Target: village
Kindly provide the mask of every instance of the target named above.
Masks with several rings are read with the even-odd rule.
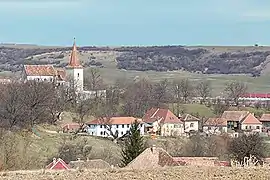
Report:
[[[6,92],[19,98],[15,92],[17,86],[25,84],[31,94],[38,93],[33,97],[29,97],[25,95],[28,99],[34,98],[34,105],[28,108],[14,104],[14,99],[1,110],[3,115],[1,124],[3,128],[12,131],[20,129],[30,129],[31,134],[40,137],[34,127],[39,124],[45,123],[49,123],[58,128],[57,132],[46,130],[47,133],[56,134],[68,134],[78,136],[87,136],[107,139],[112,141],[117,144],[124,142],[131,136],[131,129],[135,122],[139,123],[138,127],[138,131],[141,137],[149,138],[153,140],[163,138],[180,138],[187,139],[198,136],[201,137],[223,137],[227,136],[232,139],[240,138],[244,135],[248,139],[249,135],[253,135],[266,138],[270,136],[269,130],[270,126],[270,113],[262,113],[258,115],[246,110],[230,110],[223,107],[227,102],[232,106],[253,106],[260,102],[262,107],[267,105],[268,99],[268,95],[254,96],[243,94],[239,94],[236,100],[234,97],[228,100],[220,98],[211,98],[205,95],[204,97],[183,97],[177,96],[176,99],[190,99],[192,103],[199,103],[205,101],[212,102],[213,106],[221,107],[218,111],[219,114],[211,117],[197,117],[196,115],[177,111],[171,111],[171,108],[160,105],[159,101],[143,110],[131,112],[137,116],[123,116],[110,112],[114,109],[115,101],[109,102],[108,97],[114,97],[115,89],[109,91],[100,87],[95,89],[96,82],[92,82],[94,87],[90,90],[85,88],[85,84],[84,69],[78,58],[75,39],[73,44],[68,64],[66,68],[56,68],[52,65],[24,65],[20,79],[1,79],[1,84],[4,89],[10,85],[11,89]],[[221,167],[234,166],[238,167],[257,166],[261,165],[266,166],[269,164],[269,158],[265,157],[262,159],[254,154],[247,153],[243,158],[243,162],[232,158],[233,159],[220,160],[217,156],[202,155],[198,156],[194,154],[191,156],[172,156],[167,151],[153,143],[152,143],[124,166],[125,168],[138,169],[145,169],[172,166],[216,166]],[[122,167],[120,165],[113,165],[102,159],[83,159],[79,158],[66,162],[60,156],[52,158],[49,164],[44,168],[50,170],[91,169],[109,169]],[[65,122],[63,116],[64,106],[72,101],[74,116],[72,122]],[[64,95],[68,94],[68,98],[59,95],[60,90],[64,91]],[[15,105],[13,111],[6,111],[11,105]],[[50,92],[56,92],[55,98],[51,98]],[[146,100],[142,100],[140,106],[147,104]],[[52,83],[53,87],[52,91],[47,91]],[[23,112],[18,111],[17,106],[24,110]],[[98,111],[108,105],[106,103],[110,105],[104,110]],[[26,119],[30,119],[30,122],[22,123]],[[94,110],[100,113],[91,114]],[[105,100],[105,104],[97,105]],[[27,111],[27,115],[21,117],[21,113],[26,114]],[[66,101],[59,103],[64,98]],[[33,92],[36,87],[39,90]],[[128,111],[133,111],[131,107]],[[45,111],[45,107],[49,110]]]

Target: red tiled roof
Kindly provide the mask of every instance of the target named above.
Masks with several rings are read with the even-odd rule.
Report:
[[[209,126],[227,126],[227,120],[224,118],[209,118],[204,124],[204,125]]]
[[[248,116],[247,116],[243,119],[242,124],[262,124],[262,122],[261,122],[251,113],[249,113]]]
[[[249,113],[249,111],[224,111],[224,112],[221,117],[222,118],[228,119],[226,120],[228,121],[240,121],[246,117]]]
[[[196,117],[189,114],[186,114],[183,119],[183,121],[200,121],[200,119]]]
[[[67,67],[70,68],[82,68],[82,67],[79,61],[77,54],[77,49],[75,41],[75,40],[74,38],[74,43],[72,49],[69,63]]]
[[[137,121],[142,123],[142,120],[140,119],[138,119],[134,117],[110,117],[112,118],[107,119],[109,118],[100,118],[92,121],[88,123],[85,124],[108,124],[106,123],[118,125],[123,124],[131,124],[135,122],[136,119]]]
[[[270,122],[270,114],[263,114],[260,119],[261,122]]]
[[[248,93],[243,95],[240,97],[245,98],[270,98],[270,94],[266,93],[268,94],[262,93]]]
[[[71,168],[60,158],[59,157],[56,161],[55,157],[54,160],[45,168],[52,170],[61,170],[66,169],[64,170],[68,170]]]
[[[57,71],[54,69],[53,65],[24,65],[24,70],[27,76],[55,76],[57,75]]]
[[[151,109],[147,111],[143,118],[143,121],[147,123],[152,123],[156,121],[161,119],[160,123],[182,123],[180,124],[184,123],[177,117],[168,109],[156,108],[151,108]]]

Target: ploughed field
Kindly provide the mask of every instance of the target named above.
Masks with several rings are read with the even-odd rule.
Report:
[[[158,179],[163,180],[209,180],[216,179],[243,180],[266,180],[270,179],[270,169],[265,167],[255,168],[244,168],[222,167],[195,167],[172,167],[149,170],[140,170],[122,169],[100,170],[82,170],[60,171],[45,171],[47,170],[27,171],[1,172],[0,175],[0,179],[7,180],[37,180],[63,180],[70,179],[89,180],[87,179],[96,180],[122,180],[126,179],[128,180],[132,179],[143,180],[154,180]]]

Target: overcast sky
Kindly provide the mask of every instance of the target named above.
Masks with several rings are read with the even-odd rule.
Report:
[[[25,43],[45,45],[68,45],[72,44],[73,37],[76,37],[78,45],[170,45],[174,44],[187,45],[253,45],[256,43],[264,45],[270,45],[270,0],[0,0],[0,42],[5,43]]]

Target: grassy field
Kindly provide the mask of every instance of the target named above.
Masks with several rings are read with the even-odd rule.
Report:
[[[269,180],[270,174],[269,168],[241,168],[219,167],[168,167],[166,168],[161,168],[141,170],[122,169],[100,170],[84,170],[60,171],[28,171],[6,172],[0,174],[0,179],[5,180],[9,180],[13,179],[20,180],[45,180],[52,179],[56,180],[73,179],[77,179],[84,180],[88,179],[95,180],[117,180],[121,179],[138,180],[215,180],[244,180],[242,179],[251,180]]]

